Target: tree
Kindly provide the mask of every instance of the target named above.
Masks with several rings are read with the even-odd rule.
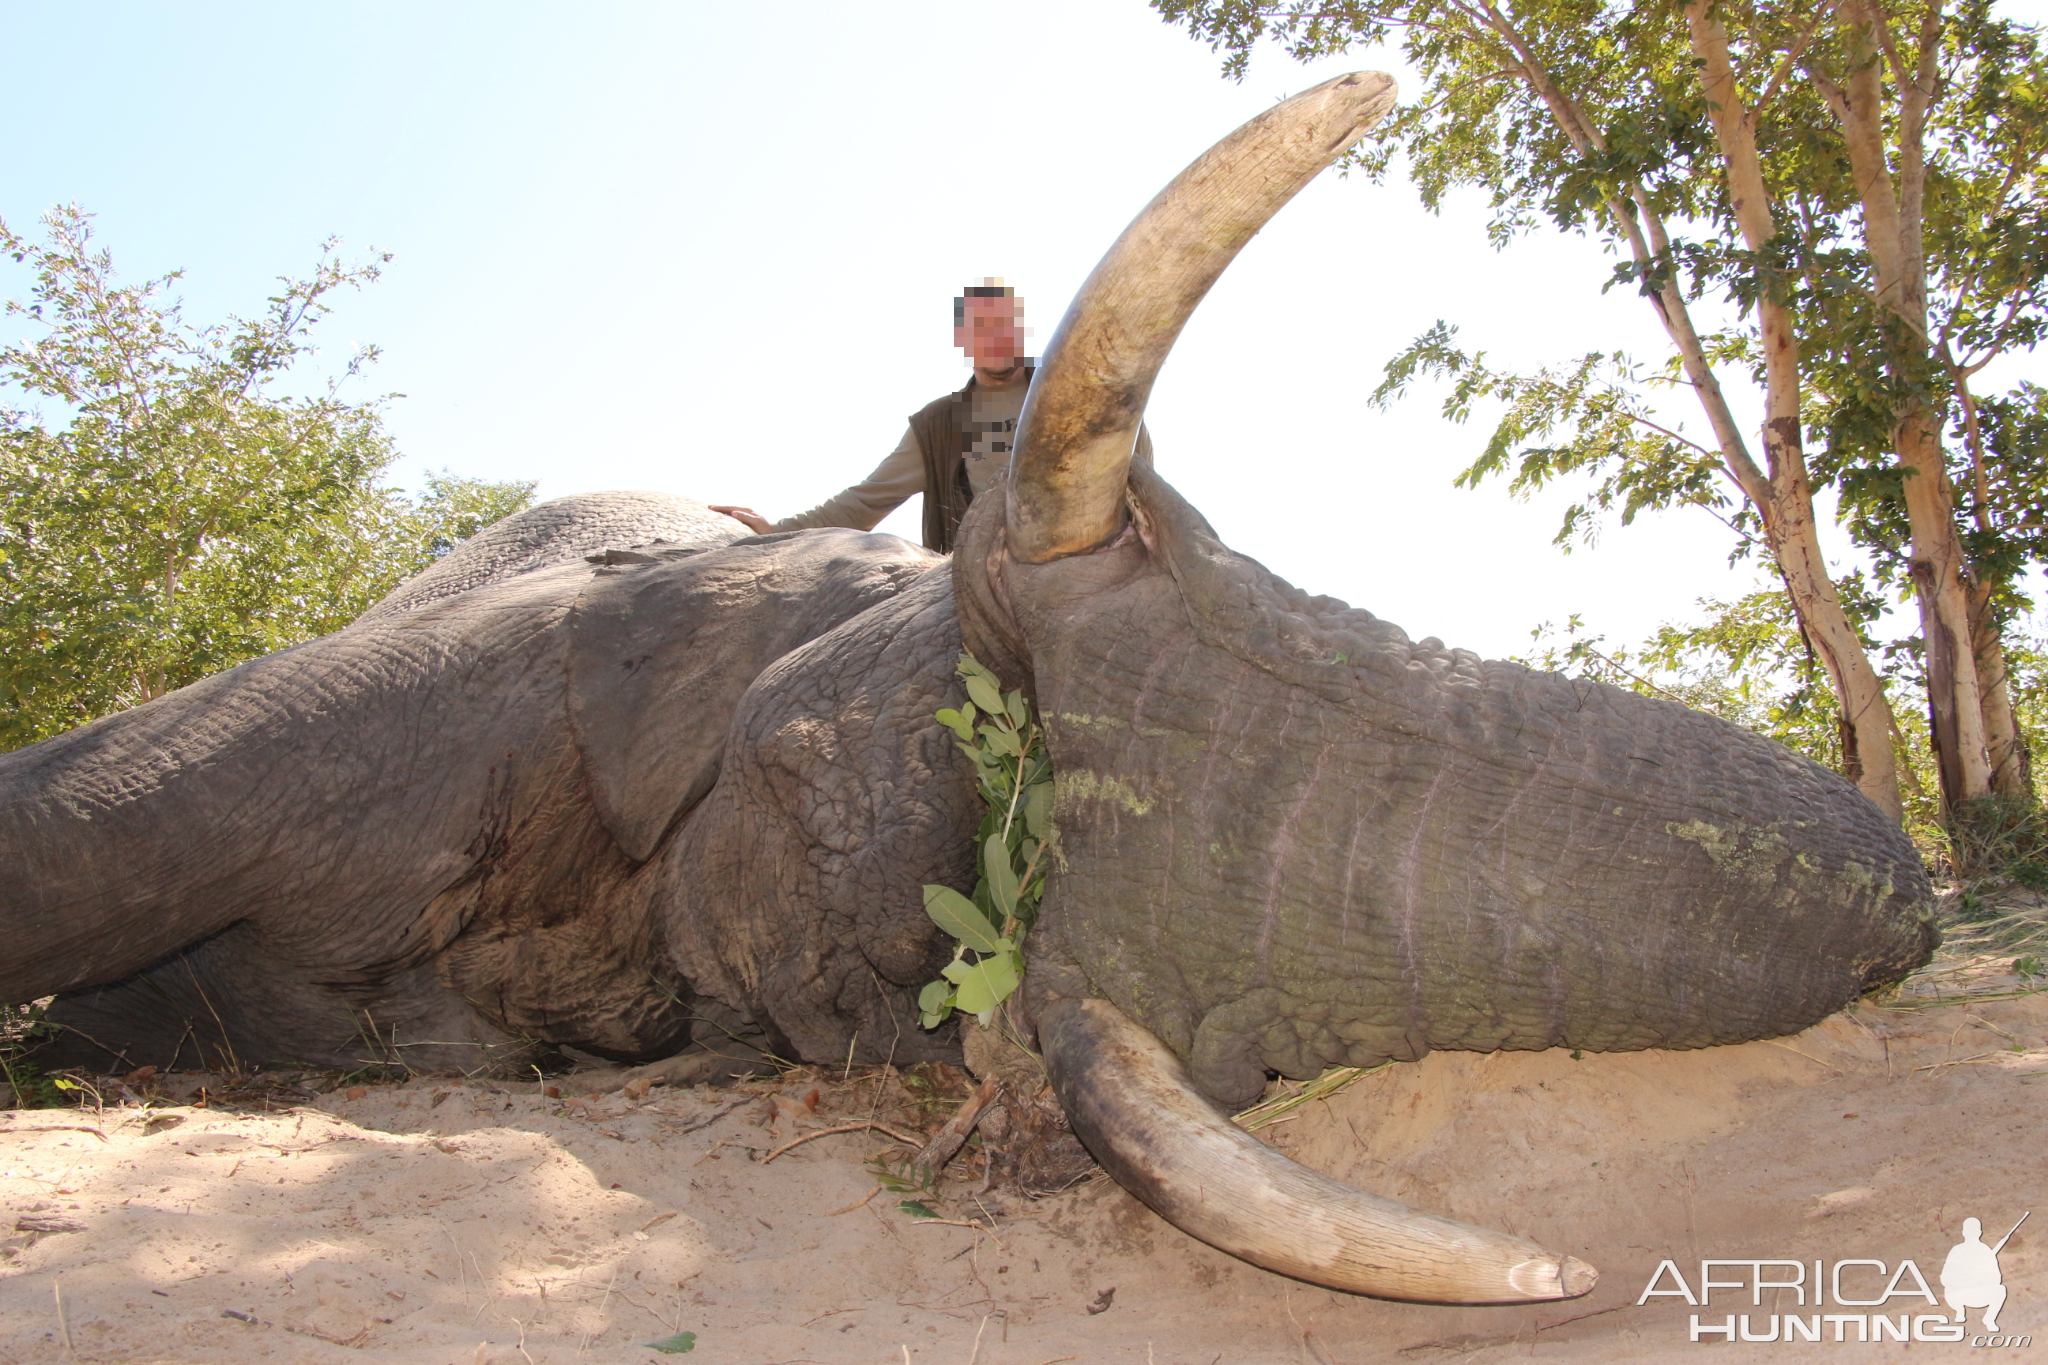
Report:
[[[1648,369],[1605,353],[1527,377],[1490,369],[1441,323],[1390,365],[1382,402],[1425,373],[1455,380],[1447,411],[1463,417],[1479,397],[1505,401],[1508,412],[1466,481],[1509,470],[1521,491],[1569,473],[1596,473],[1596,489],[1566,520],[1569,540],[1602,508],[1705,506],[1770,554],[1806,642],[1822,661],[1839,704],[1841,768],[1885,811],[1901,814],[1896,722],[1868,641],[1820,553],[1813,497],[1816,484],[1840,486],[1889,575],[1909,582],[1919,603],[1936,752],[1951,805],[2023,784],[1998,629],[2017,600],[2010,560],[1983,543],[1998,537],[1955,492],[1955,475],[1990,457],[1981,443],[1951,451],[1942,427],[1985,363],[2040,336],[2048,271],[2048,222],[2040,205],[2048,74],[2030,29],[1991,16],[1988,0],[1637,0],[1153,0],[1161,14],[1230,53],[1225,72],[1241,75],[1252,46],[1269,36],[1302,61],[1399,35],[1426,86],[1353,160],[1378,177],[1401,155],[1430,207],[1457,185],[1482,186],[1492,197],[1496,243],[1542,222],[1598,236],[1621,257],[1610,283],[1635,290],[1654,310],[1672,346],[1668,364]],[[1691,390],[1712,435],[1697,443],[1660,418],[1649,394],[1657,383]],[[1757,387],[1763,421],[1752,445],[1726,387],[1744,372]],[[1725,299],[1735,321],[1717,326],[1709,293]],[[1827,439],[1816,459],[1806,449],[1810,429]]]
[[[47,242],[32,242],[0,224],[0,249],[35,273],[30,301],[6,308],[41,331],[38,337],[0,350],[0,383],[55,405],[54,417],[0,404],[0,731],[0,748],[15,748],[246,660],[338,628],[465,535],[530,502],[533,486],[436,477],[419,504],[376,482],[395,455],[376,400],[344,402],[338,390],[376,356],[373,347],[357,352],[316,397],[293,397],[275,390],[312,351],[308,336],[336,291],[373,282],[384,259],[344,266],[327,243],[310,278],[288,280],[257,317],[197,328],[165,293],[178,274],[121,287],[107,251],[93,249],[90,216],[73,206],[46,214]]]

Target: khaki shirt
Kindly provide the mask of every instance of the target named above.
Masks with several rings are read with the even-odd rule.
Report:
[[[817,527],[846,527],[869,531],[907,500],[926,491],[924,460],[913,429],[907,426],[898,444],[867,477],[807,511],[776,521],[770,529],[776,532]],[[972,449],[963,457],[972,491],[978,498],[1001,471],[1007,469],[1017,420],[1029,389],[1022,384],[996,389],[977,384],[971,397]],[[1150,436],[1141,426],[1135,457],[1148,465],[1152,458]]]

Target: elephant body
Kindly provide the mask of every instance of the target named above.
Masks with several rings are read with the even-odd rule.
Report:
[[[471,584],[366,618],[336,635],[265,658],[0,760],[0,855],[12,872],[7,921],[19,948],[0,968],[0,995],[16,1000],[59,991],[52,1018],[68,1027],[49,1059],[104,1066],[238,1058],[349,1066],[399,1058],[413,1066],[508,1069],[530,1063],[534,1044],[567,1044],[623,1060],[664,1056],[688,1042],[694,1022],[728,1016],[669,966],[667,897],[703,894],[702,879],[680,869],[671,827],[711,791],[734,715],[758,676],[796,649],[913,586],[942,561],[894,538],[845,532],[648,546],[593,568],[580,554],[592,531],[625,542],[707,513],[687,499],[635,497],[627,519],[603,494],[544,505],[523,517],[569,532],[534,564],[484,565],[494,545],[467,547],[438,573],[463,572]],[[934,639],[922,662],[936,693],[958,649],[957,635]],[[949,828],[933,852],[957,878],[961,842]],[[898,899],[925,924],[915,889]]]
[[[978,795],[935,710],[959,701],[952,668],[965,642],[951,565],[893,537],[829,530],[607,551],[496,569],[463,586],[0,760],[9,859],[41,901],[4,988],[14,998],[57,989],[67,1061],[166,1065],[187,1043],[242,1059],[516,1069],[543,1043],[644,1062],[739,1021],[786,1057],[913,1061],[958,1054],[955,1041],[917,1028],[913,998],[950,950],[921,907],[924,882],[970,887]],[[1158,477],[1133,473],[1147,535],[1074,565],[1011,574],[1023,629],[1062,643],[1031,658],[1056,768],[1062,870],[1039,948],[1166,1041],[1213,1099],[1241,1104],[1277,1075],[1414,1058],[1431,1049],[1691,1047],[1795,1031],[1923,958],[1933,939],[1922,885],[1905,878],[1881,821],[1843,822],[1863,799],[1806,759],[1684,708],[1443,648],[1333,600],[1300,593],[1226,547]],[[1032,576],[1079,572],[1095,581],[1056,596],[1080,621],[1034,621]],[[1891,926],[1852,955],[1832,950],[1844,923]],[[654,517],[620,525],[601,496],[593,519],[624,541]],[[1806,913],[1814,886],[1842,888],[1833,916]],[[970,554],[996,530],[986,511],[962,531]],[[568,499],[524,516],[576,526]],[[1671,767],[1695,775],[1676,799],[1659,798]],[[1767,787],[1787,798],[1764,819],[1754,793]],[[372,691],[376,705],[342,705],[341,686]],[[981,652],[1001,660],[1011,646],[982,629]]]
[[[1010,1023],[1038,1041],[1060,1112],[1114,1176],[1184,1228],[1253,1262],[1337,1288],[1450,1302],[1524,1302],[1585,1293],[1594,1270],[1527,1240],[1439,1219],[1338,1185],[1286,1162],[1220,1116],[1268,1080],[1448,1049],[1694,1047],[1794,1032],[1926,960],[1938,940],[1926,872],[1904,834],[1843,779],[1738,726],[1626,691],[1481,659],[1289,585],[1234,551],[1132,452],[1152,381],[1185,319],[1251,233],[1390,107],[1391,81],[1355,73],[1275,105],[1215,146],[1148,204],[1075,298],[1028,395],[1009,472],[970,507],[950,560],[887,536],[829,529],[751,537],[696,502],[659,494],[590,495],[549,503],[488,529],[344,630],[0,759],[0,1000],[58,995],[56,1060],[165,1065],[192,1042],[239,1058],[505,1069],[554,1044],[636,1061],[735,1031],[792,1060],[908,1062],[960,1053],[954,1031],[920,1029],[916,997],[953,949],[923,911],[923,884],[971,888],[981,803],[972,771],[933,712],[960,702],[954,667],[963,648],[1038,704],[1056,783],[1051,871]]]

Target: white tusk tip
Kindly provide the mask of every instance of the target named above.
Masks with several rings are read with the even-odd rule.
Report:
[[[1508,1279],[1514,1290],[1532,1300],[1550,1300],[1579,1297],[1591,1291],[1598,1282],[1598,1269],[1573,1257],[1556,1258],[1545,1256],[1524,1261],[1509,1270]]]

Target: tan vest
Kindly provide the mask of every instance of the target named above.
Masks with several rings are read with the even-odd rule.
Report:
[[[908,418],[924,461],[925,487],[923,511],[923,539],[926,547],[941,553],[951,553],[958,526],[973,496],[964,458],[971,445],[968,430],[971,396],[977,383],[972,377],[964,388],[932,402]],[[1154,461],[1150,434],[1141,423],[1135,439],[1132,459],[1150,468]],[[1027,391],[1037,372],[1032,368],[1026,379]]]
[[[924,462],[923,540],[927,549],[950,554],[960,521],[973,498],[964,458],[971,442],[968,430],[971,396],[978,382],[971,376],[966,386],[927,405],[908,418]],[[1026,388],[1035,377],[1035,369],[1027,372]]]

